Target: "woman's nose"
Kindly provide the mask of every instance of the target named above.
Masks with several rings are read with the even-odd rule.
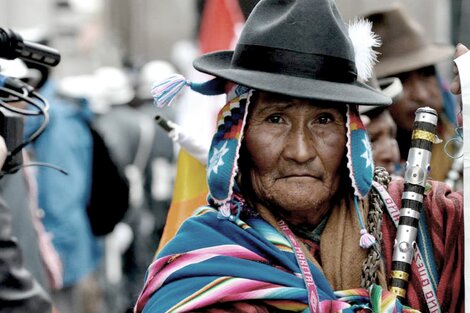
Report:
[[[291,129],[287,138],[287,144],[285,145],[284,154],[286,158],[293,160],[298,163],[303,163],[315,158],[316,154],[316,150],[312,136],[307,126],[301,126],[297,127],[294,127]]]

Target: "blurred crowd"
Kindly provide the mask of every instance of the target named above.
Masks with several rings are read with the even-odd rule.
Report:
[[[197,38],[194,43],[177,43],[172,61],[155,59],[140,66],[100,66],[88,74],[55,78],[53,69],[22,61],[0,59],[0,74],[20,79],[32,86],[47,100],[49,121],[42,134],[22,150],[23,164],[37,162],[47,166],[30,166],[8,172],[3,166],[0,181],[0,272],[0,312],[43,312],[74,313],[131,312],[143,284],[145,273],[158,247],[166,225],[180,222],[167,219],[174,192],[178,157],[183,149],[204,166],[204,155],[208,150],[217,112],[225,101],[215,96],[212,103],[189,91],[180,93],[169,108],[156,109],[151,92],[153,85],[173,74],[181,74],[194,81],[205,79],[191,68],[191,60],[200,53],[230,48],[255,2],[239,7],[237,1],[227,8],[222,4],[230,1],[207,1],[199,8],[202,18]],[[401,5],[363,15],[372,22],[373,30],[381,39],[382,44],[376,48],[378,60],[374,78],[366,83],[390,96],[394,103],[388,108],[359,108],[371,138],[375,166],[383,166],[392,176],[403,176],[411,140],[415,111],[428,105],[439,115],[438,135],[440,142],[433,147],[430,177],[448,183],[453,190],[463,190],[462,133],[461,107],[458,98],[449,91],[449,83],[439,71],[438,63],[452,61],[454,46],[434,44],[427,39],[425,31]],[[42,126],[43,116],[24,116],[24,138],[29,138]],[[49,34],[44,33],[42,37],[30,39],[45,45],[50,45]],[[170,127],[163,127],[154,120],[157,115],[160,120],[169,121]],[[20,99],[14,106],[28,108],[29,104]],[[214,31],[221,40],[208,42],[208,38],[215,38]],[[2,155],[8,154],[2,144]],[[18,249],[14,253],[6,249]]]

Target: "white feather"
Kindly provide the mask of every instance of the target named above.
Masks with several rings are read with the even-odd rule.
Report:
[[[348,32],[354,48],[355,54],[355,60],[358,76],[358,80],[365,82],[372,76],[374,66],[377,62],[377,58],[378,52],[372,49],[380,46],[381,42],[379,36],[372,32],[372,24],[370,21],[363,19],[354,19],[349,25]]]

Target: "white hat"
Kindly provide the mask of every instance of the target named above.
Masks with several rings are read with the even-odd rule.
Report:
[[[90,109],[94,112],[98,113],[102,113],[107,112],[108,108],[103,102],[100,95],[101,89],[96,78],[92,75],[79,75],[75,76],[68,76],[61,79],[58,83],[57,90],[58,94],[69,98],[76,99],[84,98],[88,101],[90,105]]]
[[[134,98],[135,94],[129,77],[126,72],[122,69],[117,67],[106,66],[97,69],[94,73],[94,76],[98,84],[102,90],[100,94],[102,98],[102,101],[110,105],[118,105],[127,104]]]
[[[403,87],[401,82],[399,78],[395,77],[387,77],[389,78],[384,78],[376,80],[378,88],[384,94],[392,99],[392,104],[398,102],[401,98],[403,94]],[[362,114],[372,110],[377,109],[377,107],[365,106],[359,106],[359,112]]]

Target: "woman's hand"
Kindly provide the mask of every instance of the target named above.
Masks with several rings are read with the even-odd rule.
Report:
[[[456,75],[451,83],[450,88],[451,92],[457,95],[461,93],[461,90],[460,79],[457,66],[454,63],[453,70],[454,74]],[[469,50],[466,46],[460,43],[456,46],[456,50],[454,55],[454,59],[468,52]]]

